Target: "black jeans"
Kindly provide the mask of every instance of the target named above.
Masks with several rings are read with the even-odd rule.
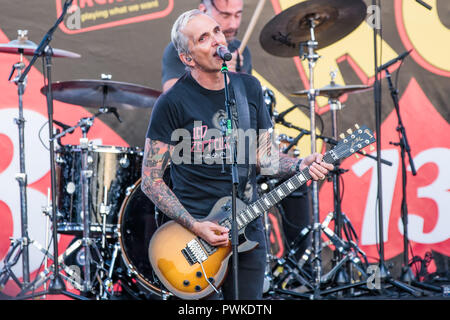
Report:
[[[238,300],[261,300],[263,291],[264,278],[266,263],[266,242],[262,219],[260,216],[259,218],[252,222],[246,227],[245,234],[249,240],[258,242],[259,244],[256,248],[250,251],[239,253],[238,262]],[[213,300],[218,299],[231,300],[235,300],[234,279],[232,268],[232,255],[229,260],[228,273],[224,282],[221,288],[221,294],[214,294],[207,299]]]

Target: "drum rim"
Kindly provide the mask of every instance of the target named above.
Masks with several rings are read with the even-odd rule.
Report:
[[[122,146],[106,145],[89,145],[88,147],[88,151],[90,152],[107,153],[118,154],[122,153],[127,154],[143,154],[142,148],[138,147],[126,147]],[[61,153],[64,149],[68,149],[71,151],[81,151],[81,149],[79,145],[71,145],[67,144],[67,145],[62,146],[59,151]]]
[[[131,196],[136,189],[136,188],[140,187],[142,178],[139,178],[133,185],[129,187],[131,190],[124,200],[121,206],[119,211],[118,222],[118,237],[120,248],[122,253],[121,255],[122,259],[127,266],[127,268],[132,269],[133,274],[135,274],[138,280],[142,280],[140,284],[145,286],[149,290],[156,294],[161,296],[164,295],[173,295],[166,290],[157,287],[149,282],[150,281],[143,276],[136,267],[131,261],[128,256],[128,255],[124,249],[124,245],[122,235],[122,231],[124,212],[126,208]]]

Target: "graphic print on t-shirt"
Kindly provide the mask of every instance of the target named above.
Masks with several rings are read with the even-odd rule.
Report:
[[[229,143],[230,135],[223,137],[222,131],[216,128],[210,128],[201,121],[195,121],[192,134],[192,144],[191,149],[194,159],[194,163],[218,164],[229,163],[230,158]]]

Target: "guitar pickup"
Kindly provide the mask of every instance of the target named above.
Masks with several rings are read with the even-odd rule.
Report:
[[[200,238],[198,238],[199,241],[208,256],[212,255],[213,253],[217,251],[217,247],[211,245],[206,241]]]
[[[194,239],[187,243],[187,244],[185,248],[181,250],[182,253],[190,265],[192,265],[198,262],[202,262],[206,260],[207,260],[208,256],[207,255],[197,240],[198,239]]]

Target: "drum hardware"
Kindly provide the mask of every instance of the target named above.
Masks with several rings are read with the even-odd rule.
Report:
[[[101,299],[107,299],[109,295],[110,296],[114,296],[114,289],[113,274],[115,266],[116,260],[118,256],[120,250],[120,246],[119,242],[115,242],[110,266],[107,277],[103,282],[103,293],[99,296],[101,296]]]
[[[318,43],[315,38],[316,15],[308,17],[308,21],[311,38],[306,44],[304,42],[300,42],[300,50],[299,54],[301,59],[308,59],[309,71],[309,93],[308,98],[310,109],[310,121],[311,153],[315,153],[316,151],[315,111],[315,104],[316,96],[314,88],[314,70],[315,64],[319,57],[314,50],[318,47]],[[320,254],[320,228],[313,228],[314,259],[314,268],[315,282],[314,297],[319,298],[320,285],[322,268]],[[313,222],[316,227],[319,220],[318,181],[312,181],[311,185],[312,189]],[[305,45],[308,49],[308,55],[302,52]]]
[[[141,150],[137,148],[96,145],[90,144],[88,150],[88,158],[89,168],[94,172],[90,182],[89,205],[91,212],[91,232],[94,237],[103,238],[116,237],[117,227],[117,219],[121,204],[127,193],[140,176],[141,166],[143,154]],[[57,185],[58,195],[57,199],[58,217],[58,232],[63,234],[80,235],[83,229],[81,213],[81,187],[80,183],[81,169],[81,151],[79,146],[65,145],[55,152],[60,160],[57,164]],[[104,228],[104,220],[106,220]]]
[[[300,49],[300,44],[311,40],[318,42],[316,49],[322,49],[338,41],[343,38],[359,26],[363,21],[366,15],[366,6],[363,1],[355,0],[311,0],[295,4],[280,13],[271,19],[263,28],[260,34],[260,43],[263,49],[270,54],[281,57],[297,57]],[[315,25],[314,32],[314,39],[311,39],[310,20],[313,20]]]
[[[23,114],[23,95],[26,88],[27,80],[27,76],[22,81],[18,81],[22,76],[22,71],[25,67],[23,61],[24,49],[19,46],[15,46],[20,56],[20,61],[14,64],[8,79],[9,82],[17,69],[17,76],[13,81],[18,87],[18,97],[19,117],[15,121],[19,132],[19,154],[20,172],[16,175],[16,179],[19,184],[20,194],[21,222],[21,232],[22,238],[11,242],[11,255],[15,248],[20,246],[20,250],[14,260],[16,261],[13,265],[16,263],[20,255],[22,256],[23,283],[26,286],[30,281],[29,258],[29,246],[30,240],[28,234],[27,198],[26,190],[27,188],[27,176],[25,168],[25,147],[24,134],[25,120]],[[27,40],[27,30],[18,30],[18,40],[15,41],[22,44]],[[6,282],[8,278],[6,276],[1,283],[0,281],[0,287],[7,283]],[[8,263],[8,259],[5,259],[5,267],[9,268],[10,264]],[[10,275],[12,271],[7,269],[6,275]]]
[[[18,30],[19,35],[18,39],[12,41],[6,44],[0,44],[0,53],[17,54],[28,56],[34,56],[37,50],[46,49],[42,47],[42,42],[39,47],[37,44],[32,41],[28,39],[28,30]],[[61,58],[79,58],[82,56],[76,53],[56,48],[52,48],[50,53],[52,57]]]
[[[48,279],[51,278],[54,271],[54,267],[52,264],[49,269],[47,261],[49,259],[54,261],[53,255],[48,251],[50,243],[48,241],[49,224],[52,214],[52,208],[50,196],[50,191],[49,189],[47,199],[47,206],[42,207],[43,214],[48,218],[46,224],[46,235],[45,248],[34,242],[34,244],[44,255],[44,269],[37,275],[33,281],[21,288],[21,292],[17,296],[22,298],[25,293],[31,291],[33,292],[37,289],[42,286],[44,287],[44,294],[41,295],[45,298],[46,297],[47,283]],[[65,272],[65,274],[61,273],[61,277],[76,289],[81,291],[82,287],[80,281],[80,277],[76,269],[73,269],[72,266],[67,266],[64,261],[66,257],[72,253],[75,250],[81,246],[81,239],[80,241],[75,242],[64,251],[58,258],[58,263]],[[79,297],[80,300],[85,298]]]
[[[58,240],[56,226],[56,204],[54,199],[56,199],[55,180],[54,145],[54,140],[50,139],[49,147],[50,151],[50,167],[52,208],[51,212],[52,216],[53,234],[53,255],[57,258],[53,260],[53,272],[50,278],[49,286],[47,292],[41,292],[27,296],[22,295],[27,291],[23,290],[18,297],[25,299],[48,294],[63,294],[76,299],[83,299],[83,297],[73,294],[65,290],[65,286],[60,272],[58,254]],[[17,81],[22,85],[31,68],[39,57],[43,57],[44,73],[45,79],[51,83],[52,71],[52,56],[58,56],[58,52],[50,47],[50,43],[58,25],[62,22],[73,0],[67,0],[64,4],[61,14],[55,23],[51,28],[44,36],[40,44],[34,49],[32,59]],[[53,126],[53,100],[51,89],[46,92],[49,129],[49,138],[54,137]],[[30,46],[23,49],[31,55]],[[60,55],[66,57],[70,55]]]
[[[363,21],[366,14],[366,4],[361,0],[341,1],[317,0],[319,1],[306,1],[295,5],[283,11],[268,22],[263,29],[260,36],[260,43],[266,51],[274,55],[286,57],[299,55],[300,59],[308,61],[309,73],[309,86],[307,95],[310,112],[310,125],[311,153],[316,153],[316,136],[315,113],[317,91],[314,87],[314,68],[317,61],[320,57],[314,50],[325,47],[337,41],[352,31]],[[322,265],[320,256],[321,246],[321,232],[319,217],[318,182],[313,180],[311,184],[312,190],[313,226],[313,244],[312,248],[313,260],[314,289],[313,298],[320,298]],[[304,134],[301,130],[299,137]]]
[[[147,298],[168,300],[174,295],[163,287],[157,277],[152,268],[147,256],[141,253],[148,250],[148,245],[153,234],[160,225],[164,222],[165,215],[160,213],[151,200],[145,195],[141,189],[141,181],[140,177],[132,187],[124,200],[120,209],[118,220],[118,242],[120,246],[121,259],[125,267],[123,274],[123,286],[129,293],[137,298],[143,295]]]
[[[82,118],[75,126],[68,128],[59,134],[50,139],[50,143],[64,136],[68,133],[72,132],[78,127],[82,130],[82,135],[79,147],[81,151],[81,169],[80,173],[81,181],[81,213],[83,224],[83,231],[82,246],[84,250],[84,279],[81,286],[81,291],[85,293],[91,291],[92,287],[91,276],[91,262],[92,260],[91,247],[93,248],[100,262],[100,268],[102,268],[104,263],[100,252],[96,244],[90,236],[90,212],[88,204],[89,194],[89,180],[93,176],[93,171],[89,169],[89,157],[88,153],[89,143],[87,136],[88,131],[93,124],[95,118],[107,112],[107,110],[103,110],[88,118]],[[66,187],[66,191],[71,194],[73,193],[74,189],[69,183]],[[56,230],[56,225],[54,227]]]
[[[351,279],[352,275],[351,271],[352,263],[365,277],[367,276],[363,269],[359,270],[359,261],[356,255],[352,252],[344,254],[340,247],[336,247],[337,250],[334,250],[334,266],[328,274],[323,277],[325,282],[330,281],[332,276],[336,275],[335,280],[337,285],[341,286],[351,282],[354,283],[354,279]],[[342,105],[338,99],[343,93],[365,90],[369,88],[363,86],[359,88],[339,86],[335,83],[336,71],[331,71],[330,73],[331,79],[330,84],[323,90],[322,95],[328,96],[330,106],[332,122],[332,130],[334,140],[338,140],[337,111],[342,109]],[[343,217],[341,202],[341,187],[340,176],[347,171],[340,168],[340,161],[335,163],[335,168],[331,173],[333,185],[334,212],[331,213],[334,217],[335,222],[334,231],[338,239],[342,239]],[[351,240],[349,232],[346,232],[347,242]],[[362,252],[358,247],[357,248],[357,252]],[[346,273],[345,267],[350,271]],[[347,223],[351,226],[350,222]]]
[[[121,120],[117,113],[117,110],[151,109],[159,96],[162,92],[147,87],[123,82],[119,82],[106,79],[96,80],[89,80],[79,79],[81,80],[64,81],[62,82],[58,81],[51,84],[52,92],[53,90],[54,99],[63,102],[88,108],[93,108],[98,109],[103,107],[107,107],[108,111],[113,113],[120,122]],[[41,93],[45,94],[48,86],[41,87]]]
[[[293,157],[298,157],[300,154],[299,150],[294,146],[298,143],[299,139],[295,139],[286,135],[287,134],[282,134],[278,135],[275,142],[278,146],[281,153],[288,154]]]
[[[57,57],[78,58],[81,56],[65,50],[53,49],[49,46],[51,40],[51,36],[67,10],[66,5],[62,15],[56,24],[45,36],[39,46],[28,39],[28,30],[18,30],[18,39],[5,44],[0,44],[0,53],[20,54],[20,62],[14,64],[8,79],[9,82],[17,70],[17,75],[13,81],[18,87],[19,116],[15,121],[18,127],[19,135],[19,150],[20,172],[16,176],[20,190],[21,230],[22,237],[15,240],[11,239],[11,244],[7,254],[4,260],[4,266],[0,272],[0,287],[4,287],[11,277],[21,290],[20,295],[26,292],[25,289],[30,286],[29,245],[32,244],[45,254],[49,253],[41,245],[34,240],[30,239],[28,234],[27,199],[26,195],[27,183],[27,176],[25,168],[25,147],[24,134],[25,120],[23,114],[23,96],[26,88],[29,71],[36,60],[40,57],[45,57],[44,61],[49,61],[51,56]],[[61,286],[60,276],[58,268],[58,261],[54,265],[54,272],[55,276],[52,280],[49,287],[49,292],[61,291],[61,293],[74,297],[71,293],[65,292]],[[11,269],[18,261],[22,256],[22,282],[16,277]],[[24,55],[33,57],[28,66],[26,68],[23,60]],[[54,252],[57,256],[57,247],[55,244]]]
[[[340,199],[341,195],[339,182],[340,180],[340,175],[346,171],[339,167],[339,162],[337,162],[334,169],[331,173],[333,184],[334,204],[335,208],[334,212],[330,212],[321,225],[319,226],[322,232],[328,237],[330,242],[335,246],[334,256],[334,266],[329,272],[321,276],[320,280],[320,284],[329,284],[332,279],[339,286],[329,289],[320,291],[321,295],[336,293],[340,294],[341,291],[350,289],[352,294],[355,287],[364,286],[367,275],[364,269],[368,264],[365,254],[352,239],[357,236],[349,220],[341,210],[341,204]],[[331,74],[332,80],[328,88],[334,88],[329,91],[324,91],[320,94],[328,96],[332,114],[332,124],[333,138],[322,137],[324,141],[332,145],[336,145],[337,133],[337,110],[340,110],[342,106],[337,99],[341,95],[350,90],[349,88],[342,89],[343,87],[335,84],[334,81],[336,75],[333,71]],[[298,238],[294,241],[288,255],[291,259],[296,252],[297,245],[305,240],[307,236],[310,232],[314,232],[314,226],[309,226],[301,231]],[[315,251],[316,247],[309,247],[298,263],[298,268],[303,268],[305,264],[313,255]],[[296,274],[300,272],[291,266],[288,273],[284,275],[283,286],[288,281],[293,280],[292,271]],[[332,220],[335,220],[335,232],[332,231],[327,227]],[[355,275],[353,271],[353,266],[360,280],[349,278]],[[347,240],[343,241],[341,231],[343,228]],[[291,293],[287,291],[283,291],[284,294],[292,294],[299,297],[299,293]],[[349,270],[348,275],[343,269],[346,265]],[[360,90],[351,87],[351,91]],[[287,261],[293,263],[294,260],[287,259]],[[284,124],[291,127],[290,123]],[[314,290],[314,298],[317,292]],[[341,88],[338,90],[333,90],[336,88]],[[367,156],[364,152],[361,153]]]
[[[106,219],[107,215],[109,215],[111,208],[110,204],[108,207],[107,195],[108,196],[107,192],[107,188],[105,185],[104,190],[104,199],[102,203],[100,205],[99,211],[102,217],[102,249],[105,249],[106,243]]]
[[[270,89],[265,87],[262,87],[263,96],[263,100],[266,107],[272,120],[275,121],[275,115],[279,113],[276,112],[276,100],[274,92]]]

